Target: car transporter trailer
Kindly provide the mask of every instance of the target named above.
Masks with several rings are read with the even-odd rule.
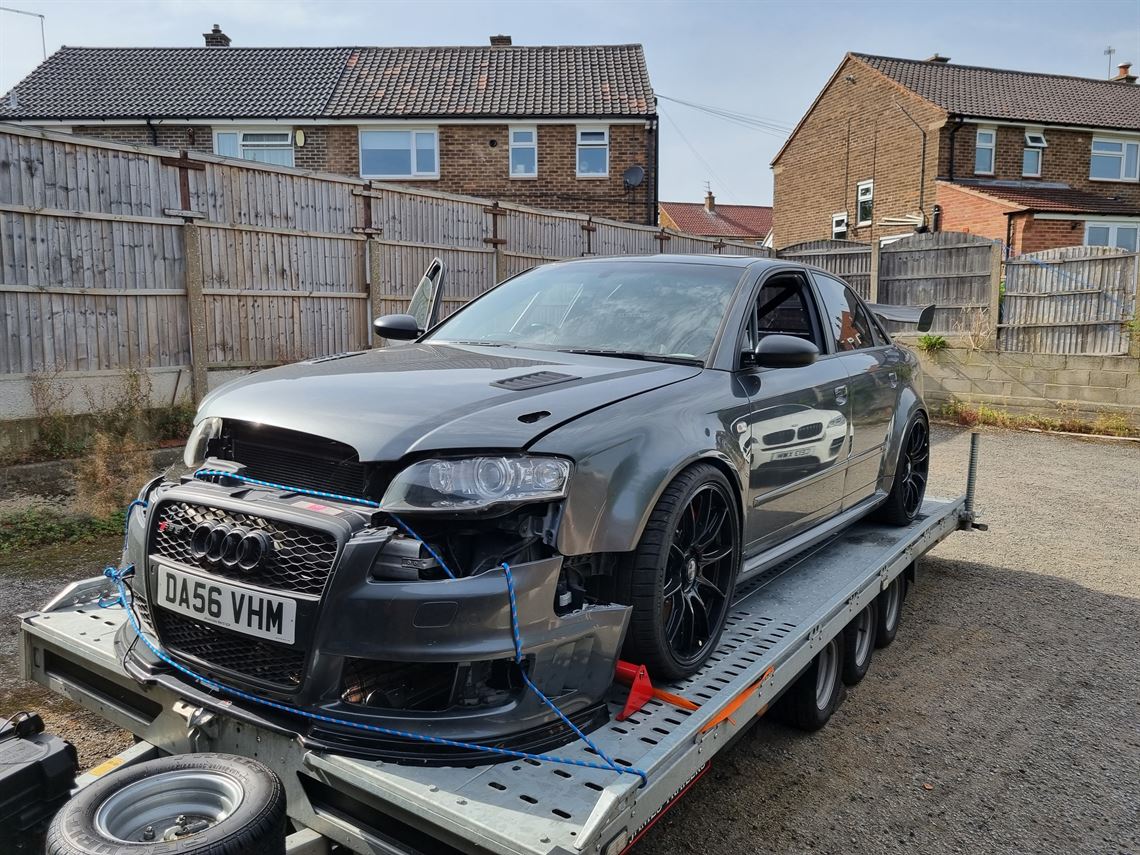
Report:
[[[288,816],[294,830],[284,844],[289,855],[325,854],[333,843],[359,853],[510,853],[514,855],[616,855],[625,851],[708,770],[715,755],[733,743],[782,693],[802,691],[815,698],[817,661],[842,649],[833,644],[872,602],[891,600],[897,617],[904,585],[913,581],[918,559],[957,529],[977,528],[973,505],[978,436],[972,436],[966,494],[955,499],[927,499],[916,522],[904,528],[863,522],[771,569],[738,589],[718,650],[695,676],[666,687],[673,701],[652,697],[636,712],[619,720],[627,701],[627,688],[616,683],[610,694],[611,722],[589,734],[599,748],[623,766],[643,770],[648,777],[526,759],[466,767],[410,766],[307,750],[293,735],[209,711],[158,685],[140,685],[125,673],[112,641],[126,617],[123,608],[99,608],[100,597],[114,598],[113,584],[103,577],[72,584],[40,611],[20,615],[23,674],[137,736],[139,742],[76,779],[75,792],[117,769],[160,756],[198,752],[222,752],[257,759],[275,771],[284,783]],[[581,741],[560,748],[558,755],[590,762],[597,759]],[[826,702],[816,726],[826,720],[835,706]]]

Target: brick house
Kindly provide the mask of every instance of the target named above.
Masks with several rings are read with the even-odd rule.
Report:
[[[657,221],[657,107],[641,45],[513,46],[509,36],[493,36],[485,47],[233,48],[216,24],[198,48],[60,48],[0,100],[0,122],[28,124],[121,142],[209,152],[299,168],[363,177],[649,224]]]
[[[717,204],[714,194],[709,190],[703,203],[675,202],[659,202],[659,221],[661,226],[696,235],[763,244],[771,231],[772,217],[772,207],[766,206]]]
[[[1140,91],[1127,63],[1112,80],[1103,80],[955,65],[938,55],[922,61],[848,53],[774,159],[774,244],[779,247],[802,241],[833,237],[864,241],[888,240],[921,229],[965,231],[1002,241],[1015,253],[1088,243],[1137,249],[1140,226]]]

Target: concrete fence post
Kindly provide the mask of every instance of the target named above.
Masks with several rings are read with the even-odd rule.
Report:
[[[185,287],[189,322],[191,393],[193,403],[197,406],[208,392],[208,358],[207,337],[201,231],[193,220],[184,223],[182,230],[185,258]]]
[[[869,302],[875,303],[880,302],[879,297],[879,278],[881,247],[880,242],[872,240],[870,247]]]
[[[989,342],[993,350],[998,350],[1000,343],[1000,295],[1003,253],[1003,246],[1001,241],[994,241],[992,249],[988,309],[988,322],[991,333]]]

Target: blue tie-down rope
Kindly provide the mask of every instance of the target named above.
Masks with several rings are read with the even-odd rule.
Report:
[[[505,576],[510,608],[512,639],[517,663],[525,683],[604,763],[544,754],[539,754],[448,739],[339,718],[291,706],[251,694],[206,677],[175,661],[145,635],[135,615],[125,581],[133,575],[135,568],[131,563],[120,569],[108,565],[103,574],[115,583],[119,593],[117,599],[99,603],[102,607],[122,606],[134,633],[159,660],[207,688],[286,713],[329,724],[465,750],[480,751],[514,758],[611,771],[621,774],[634,774],[640,777],[643,785],[648,781],[647,773],[637,768],[620,766],[607,755],[559,709],[531,680],[524,666],[514,583],[509,566],[504,562],[502,566]],[[254,480],[215,470],[199,470],[199,474],[222,474],[248,481]],[[137,500],[129,506],[125,526],[129,526],[130,510],[137,505],[146,506],[145,502]],[[318,493],[283,486],[286,491],[302,493]],[[323,494],[327,498],[339,498],[331,494]],[[281,486],[260,482],[264,486]],[[423,542],[408,528],[413,537]]]

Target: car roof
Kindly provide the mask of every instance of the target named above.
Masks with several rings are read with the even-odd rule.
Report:
[[[564,260],[562,264],[585,264],[602,262],[611,263],[686,263],[744,268],[754,265],[771,266],[779,264],[786,265],[787,261],[757,256],[744,256],[713,254],[657,254],[653,255],[617,256],[607,256],[572,259]]]

